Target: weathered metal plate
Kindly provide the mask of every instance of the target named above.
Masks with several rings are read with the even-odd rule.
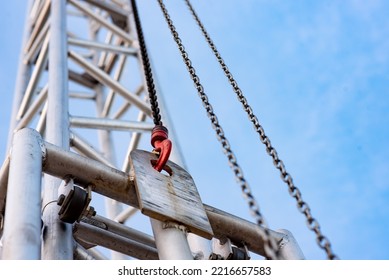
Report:
[[[141,212],[150,217],[162,221],[174,221],[185,225],[189,231],[193,233],[208,239],[212,238],[213,232],[195,184],[189,173],[175,163],[168,161],[164,170],[171,175],[161,173],[155,170],[151,164],[157,160],[156,154],[140,150],[135,150],[130,153],[131,167],[131,173],[134,177]]]

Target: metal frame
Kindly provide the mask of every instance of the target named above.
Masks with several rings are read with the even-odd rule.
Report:
[[[148,139],[152,126],[150,118],[151,112],[145,92],[145,85],[136,37],[134,33],[129,1],[69,0],[31,0],[25,28],[24,48],[21,54],[8,143],[9,152],[0,170],[0,231],[3,247],[0,251],[1,259],[107,259],[100,247],[108,248],[112,259],[134,258],[139,259],[208,259],[211,253],[210,241],[190,233],[181,225],[151,219],[153,236],[132,228],[128,223],[139,209],[139,203],[130,169],[129,155],[132,150],[139,148],[150,149],[143,141],[145,134]],[[227,237],[232,243],[245,245],[252,252],[264,255],[262,235],[263,229],[254,224],[205,204],[204,206],[216,239],[223,240]],[[58,216],[59,207],[56,203],[60,194],[69,192],[65,179],[71,177],[78,186],[91,189],[105,199],[105,207],[100,207],[97,217],[85,218],[72,225],[61,222]],[[280,246],[280,258],[295,259],[305,258],[290,232],[269,231]],[[170,128],[170,138],[174,144],[171,159],[180,166],[185,166],[162,96],[158,96],[164,124]],[[129,72],[140,75],[122,78]],[[129,60],[136,61],[135,65],[129,64]],[[73,21],[78,21],[75,30]]]

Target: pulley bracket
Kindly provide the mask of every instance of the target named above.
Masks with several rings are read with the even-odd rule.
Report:
[[[89,206],[91,199],[91,187],[89,186],[86,190],[77,186],[73,185],[70,191],[67,195],[62,194],[59,196],[57,204],[61,206],[59,212],[59,216],[60,220],[66,223],[73,223],[80,220],[84,216],[90,217],[95,215],[96,213],[93,207]]]
[[[250,259],[250,255],[248,250],[246,246],[244,245],[239,245],[239,246],[232,244],[231,240],[227,238],[221,240],[214,238],[212,240],[212,254],[210,258],[212,260],[248,260]]]

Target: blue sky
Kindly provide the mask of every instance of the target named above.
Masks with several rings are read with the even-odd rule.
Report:
[[[381,0],[310,1],[306,0],[288,1],[245,0],[240,2],[229,0],[193,1],[194,6],[277,151],[322,227],[322,231],[330,240],[337,255],[342,259],[389,259],[389,243],[386,237],[389,233],[389,149],[387,145],[389,138],[389,21],[387,14],[389,2]],[[156,72],[159,85],[163,94],[190,173],[194,179],[204,202],[250,220],[249,212],[219,144],[156,2],[149,0],[139,3],[146,39]],[[247,117],[182,1],[165,1],[168,8],[223,128],[271,229],[286,228],[293,233],[308,259],[325,259],[325,254],[316,246],[314,234],[307,229],[303,215],[298,212],[294,201],[290,196]],[[0,158],[4,158],[13,93],[21,43],[26,1],[5,1],[0,12],[1,39],[0,50],[1,59],[0,74],[1,87]]]

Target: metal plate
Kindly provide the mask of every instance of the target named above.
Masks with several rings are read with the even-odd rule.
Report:
[[[200,197],[194,182],[192,178],[188,172],[173,162],[168,161],[164,169],[165,172],[157,172],[151,164],[157,160],[157,155],[146,151],[139,150],[135,150],[130,153],[131,165],[131,173],[134,177],[141,212],[150,217],[162,221],[174,221],[184,225],[193,233],[208,239],[212,239],[213,233],[211,227]]]

